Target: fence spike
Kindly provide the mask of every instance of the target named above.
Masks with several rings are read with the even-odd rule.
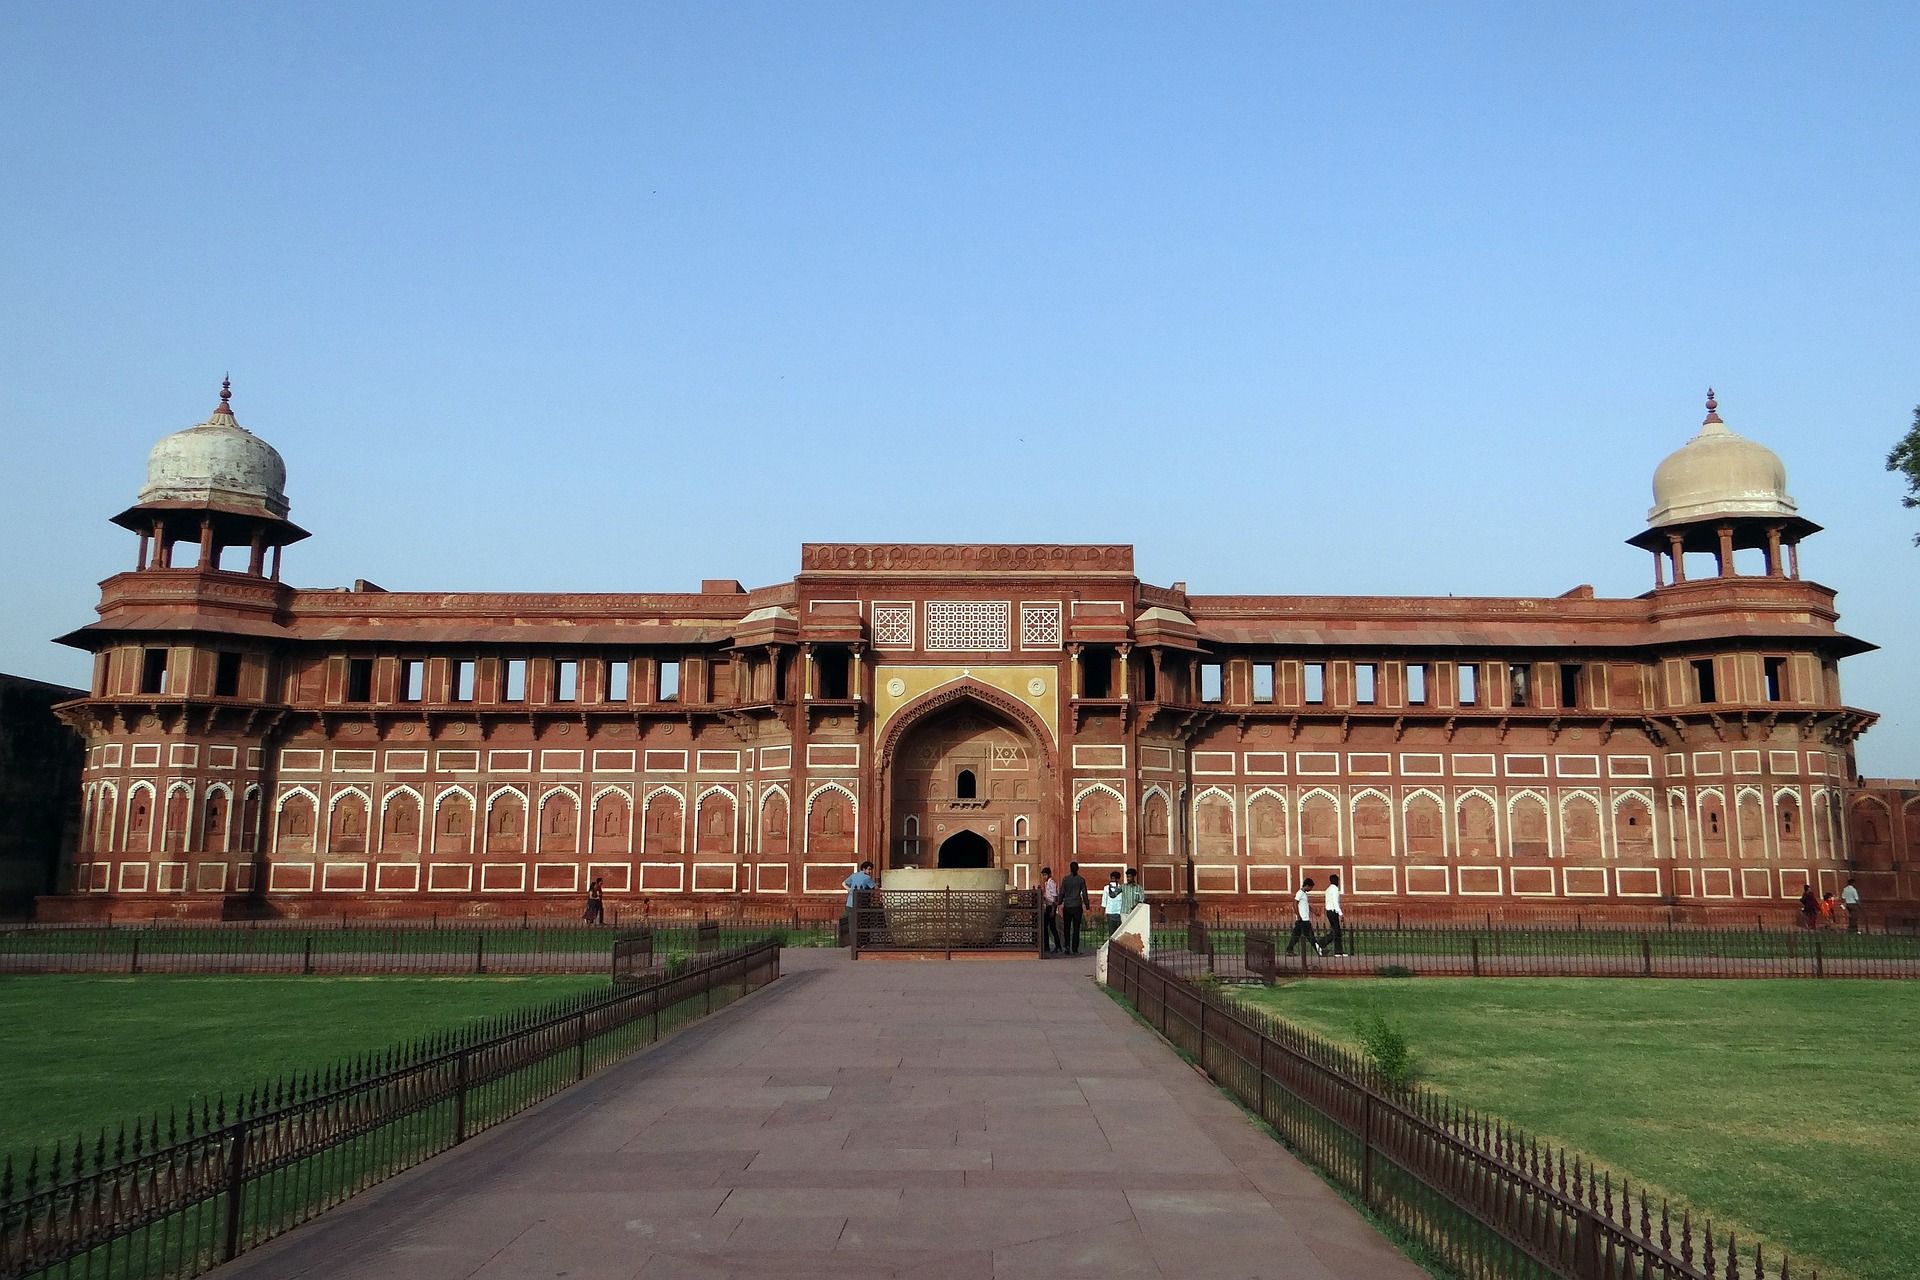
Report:
[[[1754,1248],[1754,1259],[1753,1274],[1754,1280],[1764,1280],[1763,1246],[1762,1242],[1756,1241]]]
[[[1606,1221],[1614,1221],[1614,1210],[1613,1189],[1611,1183],[1611,1173],[1610,1170],[1604,1172],[1604,1194],[1603,1211]]]
[[[1705,1274],[1711,1279],[1717,1275],[1717,1256],[1714,1241],[1712,1223],[1710,1219],[1706,1223],[1703,1239],[1703,1257]]]
[[[1681,1245],[1681,1260],[1689,1266],[1693,1265],[1694,1255],[1693,1233],[1691,1223],[1690,1209],[1684,1209],[1683,1214]]]
[[[1726,1274],[1727,1280],[1738,1280],[1739,1261],[1736,1249],[1734,1232],[1730,1230],[1727,1234],[1727,1257]]]
[[[6,1203],[11,1202],[14,1196],[14,1179],[13,1156],[9,1153],[4,1159],[4,1165],[0,1167],[0,1203]]]

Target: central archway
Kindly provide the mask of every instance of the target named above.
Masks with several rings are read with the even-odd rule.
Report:
[[[884,847],[887,867],[1006,868],[1012,885],[1025,886],[1046,850],[1053,817],[1052,757],[1045,742],[1033,729],[1038,720],[1000,691],[962,686],[939,691],[909,709],[890,726],[881,749],[887,837]],[[954,844],[954,835],[971,832],[971,839]]]
[[[959,869],[986,868],[994,865],[994,853],[992,845],[982,836],[970,830],[961,830],[946,840],[938,847],[937,866],[941,869]]]

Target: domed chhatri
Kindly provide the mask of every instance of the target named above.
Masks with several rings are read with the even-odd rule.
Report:
[[[1786,471],[1778,456],[1766,447],[1730,431],[1720,418],[1714,393],[1709,389],[1706,403],[1707,413],[1699,434],[1660,463],[1653,477],[1653,505],[1648,514],[1648,523],[1655,528],[1724,516],[1792,519],[1798,515],[1797,505],[1786,491]]]
[[[230,380],[223,378],[219,402],[207,421],[163,438],[149,454],[146,482],[138,495],[137,504],[188,503],[236,513],[258,514],[285,520],[290,508],[284,491],[286,475],[283,459],[273,447],[238,424],[230,408]]]

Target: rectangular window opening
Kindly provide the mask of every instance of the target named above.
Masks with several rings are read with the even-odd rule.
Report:
[[[475,696],[475,679],[476,661],[471,659],[453,660],[451,676],[451,700],[458,702],[471,702]]]
[[[1427,688],[1427,666],[1423,663],[1413,663],[1407,665],[1407,701],[1409,705],[1418,706],[1426,704],[1428,699]]]
[[[1462,663],[1457,668],[1457,704],[1464,707],[1477,705],[1479,677],[1478,668],[1472,664]]]
[[[1254,703],[1272,703],[1275,699],[1275,687],[1274,666],[1270,663],[1255,663],[1252,669],[1252,695]]]
[[[850,678],[850,656],[847,650],[836,646],[819,646],[814,651],[817,685],[816,697],[825,700],[843,700],[849,698]]]
[[[524,701],[526,696],[527,660],[523,658],[511,658],[504,661],[503,665],[504,673],[502,695],[503,701]]]
[[[1081,654],[1081,697],[1091,699],[1106,699],[1112,697],[1112,674],[1113,658],[1109,650],[1091,646]]]
[[[356,703],[372,701],[373,667],[373,658],[349,658],[347,662],[347,673],[345,701]]]
[[[622,703],[628,701],[628,684],[630,665],[628,661],[616,660],[607,662],[606,671],[605,701]]]
[[[1219,663],[1202,663],[1200,669],[1200,694],[1202,703],[1220,703],[1223,698],[1223,669]]]
[[[1154,663],[1150,659],[1137,663],[1137,669],[1140,673],[1141,700],[1149,703],[1157,701],[1157,677]]]
[[[1356,663],[1355,668],[1355,700],[1358,705],[1373,705],[1376,700],[1376,663]]]
[[[578,673],[579,663],[575,660],[560,660],[555,662],[554,690],[553,697],[555,702],[572,702],[578,699]]]
[[[1786,659],[1782,657],[1765,657],[1763,660],[1764,668],[1766,700],[1770,702],[1786,701]]]
[[[1582,668],[1578,664],[1562,663],[1559,668],[1560,690],[1560,706],[1566,709],[1577,709],[1581,706],[1580,691],[1580,680]]]
[[[1323,704],[1325,700],[1325,663],[1304,663],[1304,690],[1303,695],[1305,703],[1312,705]]]
[[[234,697],[239,695],[241,656],[238,652],[223,651],[217,653],[214,686],[214,695],[222,697]]]
[[[401,659],[399,663],[399,700],[406,702],[420,702],[424,697],[424,661],[420,659]]]
[[[149,648],[144,650],[143,657],[140,692],[150,694],[166,693],[166,678],[168,662],[168,651],[164,648]]]
[[[1691,661],[1696,687],[1696,700],[1701,703],[1715,703],[1718,699],[1713,659],[1699,659]]]
[[[676,660],[663,660],[658,663],[658,701],[669,702],[678,700],[680,685],[680,663]]]

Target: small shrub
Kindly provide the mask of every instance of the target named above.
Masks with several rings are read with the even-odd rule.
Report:
[[[1410,978],[1415,976],[1414,971],[1407,966],[1396,964],[1389,964],[1376,967],[1375,975],[1384,978]]]
[[[1405,1033],[1395,1024],[1377,1011],[1364,1016],[1359,1025],[1359,1037],[1364,1056],[1386,1084],[1395,1089],[1404,1090],[1412,1087],[1416,1080],[1417,1057]]]

